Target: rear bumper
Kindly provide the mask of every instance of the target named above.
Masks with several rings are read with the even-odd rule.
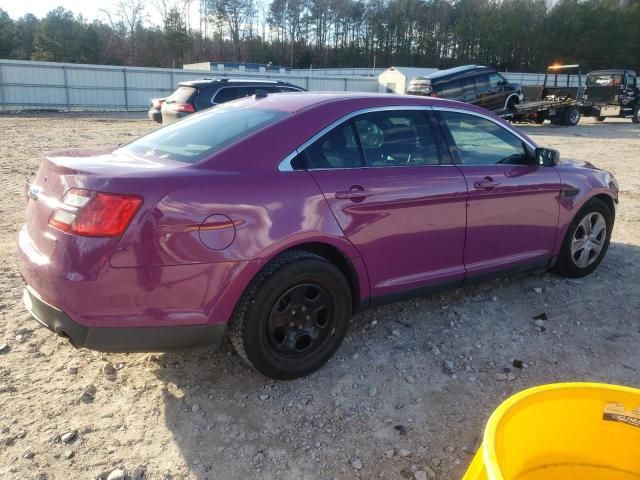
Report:
[[[180,112],[170,111],[166,111],[162,113],[162,119],[161,121],[163,125],[169,124],[179,120],[194,113],[190,112]]]
[[[156,352],[208,345],[220,346],[226,331],[226,324],[186,325],[159,327],[87,327],[74,322],[67,314],[45,302],[31,287],[27,286],[23,294],[23,300],[26,308],[35,319],[50,330],[61,336],[68,338],[72,345],[78,348],[85,348],[105,352]]]

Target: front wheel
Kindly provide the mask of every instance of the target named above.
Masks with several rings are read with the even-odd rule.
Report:
[[[640,123],[640,105],[639,105],[635,107],[634,112],[632,119],[632,122],[637,124]]]
[[[350,286],[339,269],[323,258],[307,252],[294,250],[280,255],[260,271],[240,299],[229,325],[230,338],[238,354],[244,361],[264,375],[275,379],[286,380],[304,376],[318,369],[333,356],[346,334],[352,307]]]
[[[613,224],[613,214],[605,203],[599,199],[595,198],[587,202],[579,211],[568,228],[556,265],[556,271],[568,277],[581,277],[589,274],[595,270],[604,257],[609,245]]]

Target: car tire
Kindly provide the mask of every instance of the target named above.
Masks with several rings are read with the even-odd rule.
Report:
[[[555,268],[557,272],[567,277],[576,278],[588,275],[596,269],[604,257],[608,248],[614,221],[614,217],[608,206],[601,199],[593,198],[586,203],[577,213],[570,225],[565,236]],[[599,223],[604,221],[605,231],[600,235],[595,235],[595,232],[591,233],[586,225],[591,225],[591,229]],[[588,247],[580,247],[582,239],[587,239]]]
[[[569,126],[575,126],[579,123],[581,115],[580,110],[576,107],[571,107],[566,109],[563,113],[562,118],[562,124]]]
[[[600,122],[604,122],[606,119],[606,117],[602,116],[598,116],[594,118],[597,120],[596,121]]]
[[[632,119],[632,122],[637,124],[640,123],[640,105],[639,105],[635,107]]]
[[[333,355],[345,337],[352,311],[351,289],[342,272],[334,265],[322,257],[300,250],[292,250],[279,255],[261,270],[247,288],[235,309],[229,327],[231,341],[240,357],[248,364],[267,377],[280,380],[289,380],[307,375],[323,366]]]

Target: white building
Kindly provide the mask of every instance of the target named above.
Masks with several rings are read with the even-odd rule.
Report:
[[[394,67],[393,67],[390,67],[380,74],[378,78],[379,87],[379,91],[383,92],[401,94],[405,94],[411,81],[415,78],[428,75],[438,70],[439,69],[433,68]]]

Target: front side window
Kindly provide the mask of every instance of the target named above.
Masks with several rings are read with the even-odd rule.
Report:
[[[144,156],[165,158],[188,163],[196,163],[266,126],[286,116],[286,112],[273,110],[253,108],[233,103],[209,109],[201,113],[187,117],[180,121],[161,128],[122,147],[121,151],[130,152]]]
[[[626,88],[629,89],[635,89],[636,87],[636,79],[633,75],[629,74],[626,74]]]
[[[503,127],[489,120],[472,115],[454,112],[442,112],[442,115],[454,141],[454,147],[461,165],[507,164],[528,164],[528,156],[523,141]]]
[[[440,163],[436,142],[430,126],[424,113],[420,111],[381,111],[361,115],[355,118],[354,122],[364,153],[367,166],[374,167],[398,166],[436,165]]]
[[[493,88],[497,88],[503,85],[505,82],[504,78],[499,74],[497,73],[493,73],[489,75],[489,79],[490,87]]]

